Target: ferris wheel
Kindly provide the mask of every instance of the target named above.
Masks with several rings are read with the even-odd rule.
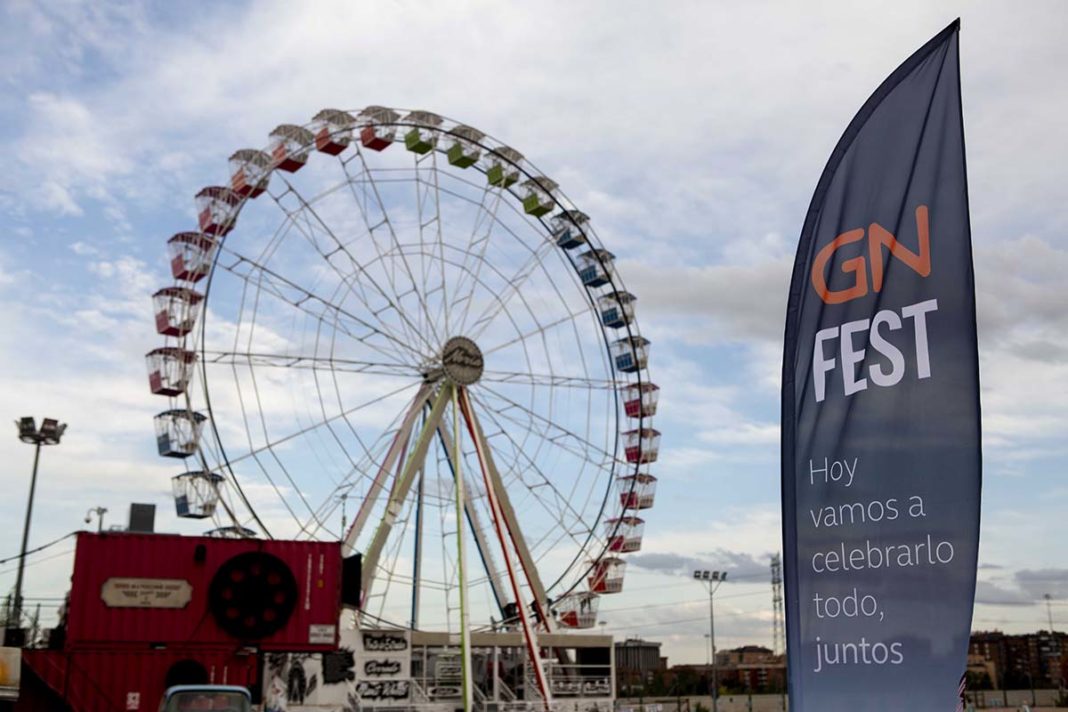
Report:
[[[423,630],[456,630],[463,609],[471,626],[552,630],[594,627],[599,596],[622,591],[626,554],[641,549],[644,510],[653,506],[660,433],[652,427],[659,389],[647,377],[649,343],[638,330],[634,301],[584,214],[519,152],[473,128],[425,111],[404,111],[375,106],[351,112],[324,109],[307,126],[283,125],[271,132],[267,147],[233,152],[228,185],[207,187],[196,194],[197,227],[168,239],[174,283],[153,294],[156,326],[165,343],[147,355],[150,389],[170,401],[154,420],[160,456],[184,459],[185,471],[172,478],[178,517],[212,520],[214,535],[339,540],[363,557],[362,620]]]

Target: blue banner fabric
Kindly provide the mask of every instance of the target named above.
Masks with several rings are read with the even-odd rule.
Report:
[[[839,141],[818,184],[803,226],[792,276],[786,325],[782,386],[782,494],[789,693],[794,712],[953,711],[958,703],[958,684],[966,666],[975,584],[981,485],[980,409],[973,274],[959,74],[959,20],[942,31],[893,72],[861,109]]]

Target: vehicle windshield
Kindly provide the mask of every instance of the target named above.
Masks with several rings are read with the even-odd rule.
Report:
[[[228,712],[250,712],[251,708],[248,698],[239,692],[212,692],[184,691],[173,694],[168,701],[163,712],[189,712],[206,710]]]

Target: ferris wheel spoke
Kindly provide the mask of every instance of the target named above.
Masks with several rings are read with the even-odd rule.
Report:
[[[421,340],[431,354],[434,350],[433,345],[426,339],[422,330],[410,321],[406,313],[395,301],[362,266],[319,214],[315,207],[286,179],[287,190],[293,194],[300,206],[300,212],[310,218],[304,224],[306,228],[283,206],[278,198],[272,195],[278,205],[291,219],[293,223],[309,241],[324,260],[339,277],[353,295],[360,299],[369,313],[379,313],[371,305],[364,289],[363,277],[367,280],[375,292],[396,312],[409,339],[415,341]],[[343,275],[330,259],[328,254],[321,249],[314,236],[317,230],[322,230],[334,245],[333,253],[343,253],[354,272],[350,275]],[[384,320],[380,320],[380,325],[383,331],[388,331]],[[354,285],[359,286],[359,290],[354,289]]]
[[[503,200],[503,191],[499,189],[492,190],[488,182],[484,188],[468,242],[456,290],[456,297],[450,308],[458,313],[459,327],[456,333],[465,334],[466,323],[474,300],[474,293],[480,282],[481,271],[497,220],[497,211]],[[470,289],[463,289],[468,274],[471,274]],[[486,198],[492,195],[492,205],[490,209],[486,209]],[[474,257],[472,267],[468,267],[469,257]],[[478,244],[477,255],[473,254]]]
[[[614,390],[623,384],[614,380],[596,379],[583,376],[576,376],[557,374],[544,374],[516,371],[485,370],[480,380],[480,385],[487,383],[515,384],[539,386],[572,388],[594,390]]]
[[[442,229],[441,206],[441,196],[437,163],[437,151],[432,151],[415,159],[415,186],[417,197],[420,241],[431,265],[426,276],[428,285],[430,280],[430,273],[436,260],[440,274],[440,287],[429,290],[427,295],[440,290],[440,301],[441,308],[431,315],[436,323],[443,323],[445,336],[451,333],[449,326],[449,305],[448,288],[445,269],[446,265],[444,238]],[[427,228],[432,225],[434,230],[433,243],[437,248],[437,256],[427,254],[425,237]],[[423,181],[420,177],[420,165],[427,160],[430,164],[430,181]],[[423,195],[419,196],[420,188],[424,184]],[[431,213],[424,220],[424,210]],[[432,206],[424,205],[432,201]]]
[[[335,513],[343,500],[347,500],[360,479],[366,479],[366,473],[376,470],[387,457],[386,446],[394,441],[388,436],[398,433],[403,426],[403,420],[394,419],[383,431],[371,446],[364,445],[363,440],[359,440],[365,454],[358,460],[349,459],[352,464],[345,476],[336,484],[320,507],[318,519],[324,521]],[[343,521],[342,531],[337,536],[338,541],[344,541],[347,530]],[[315,536],[318,530],[308,529],[309,536]]]
[[[482,398],[472,394],[472,398],[478,402],[482,409],[497,428],[497,433],[507,440],[515,451],[542,480],[543,486],[549,488],[553,493],[557,503],[570,512],[578,523],[582,523],[584,519],[580,512],[574,508],[572,497],[567,493],[561,492],[554,483],[537,463],[536,459],[529,454],[529,449],[517,441],[508,428],[504,427],[501,422],[501,418],[507,419],[498,411],[494,409]],[[558,513],[546,508],[547,513],[554,517],[558,523],[567,530],[572,531],[568,524],[560,518]],[[596,533],[588,528],[580,532],[584,534],[591,534]],[[594,461],[586,460],[586,464],[598,465]],[[531,491],[533,486],[524,483]],[[534,497],[538,500],[545,506],[540,497]],[[518,475],[521,481],[523,476]]]
[[[244,281],[247,286],[261,290],[316,319],[325,319],[325,311],[332,313],[335,319],[334,324],[354,340],[377,352],[391,362],[413,356],[421,358],[420,354],[409,347],[406,343],[327,299],[306,289],[275,271],[249,258],[220,246],[220,251],[224,251],[233,258],[234,262],[228,264],[218,263],[219,267]],[[390,350],[368,340],[373,336],[378,336],[390,343]],[[321,312],[310,307],[308,302],[317,303],[325,310]]]
[[[363,202],[357,200],[365,223],[372,236],[372,242],[378,252],[378,243],[374,239],[374,229],[381,225],[385,226],[414,292],[420,305],[422,320],[417,328],[420,334],[432,334],[436,341],[441,342],[441,337],[437,332],[437,325],[432,322],[426,293],[420,290],[420,284],[426,283],[418,281],[390,218],[373,172],[367,165],[363,152],[358,150],[356,154],[359,158],[363,169],[362,173],[381,214],[381,224],[372,226],[367,210]],[[352,176],[345,161],[345,171],[352,185]]]
[[[612,471],[616,457],[613,453],[523,405],[493,388],[484,385],[479,390],[502,402],[504,407],[496,409],[497,414],[516,425],[524,426],[525,422],[505,413],[512,410],[522,413],[531,431],[554,446],[559,447],[594,466],[607,471]],[[592,459],[586,453],[592,452],[605,458],[600,461]],[[565,441],[571,441],[573,445],[566,447],[561,443]],[[534,423],[538,423],[541,427],[534,427]]]
[[[398,395],[415,387],[418,383],[410,383],[376,397],[311,424],[290,432],[285,435],[256,446],[250,445],[249,450],[238,455],[227,457],[227,461],[232,465],[257,456],[270,449],[291,441],[316,429],[354,414],[361,410]]]
[[[535,250],[529,260],[505,283],[509,285],[504,294],[498,301],[495,309],[492,304],[471,325],[473,332],[472,338],[477,339],[506,308],[511,299],[520,293],[526,282],[542,263],[543,259],[555,246],[550,240]]]
[[[249,376],[252,382],[252,390],[259,419],[260,427],[267,444],[254,455],[253,459],[275,491],[283,500],[284,505],[296,522],[300,523],[300,517],[289,503],[289,498],[282,497],[281,492],[261,458],[268,455],[282,472],[292,491],[308,513],[314,517],[314,509],[307,499],[304,493],[275,451],[274,447],[270,442],[270,436],[267,426],[267,419],[264,412],[263,404],[254,369],[249,369]],[[238,387],[237,393],[241,411],[249,441],[252,448],[252,431],[244,396]],[[231,367],[236,371],[236,365]]]
[[[384,291],[354,257],[347,247],[326,224],[312,206],[289,181],[285,181],[287,188],[285,193],[272,197],[283,211],[340,281],[334,295],[344,287],[348,295],[352,295],[360,301],[367,313],[376,315],[381,329],[413,346],[420,341],[421,334],[408,320],[395,299],[399,298],[394,290],[392,297]],[[381,316],[391,310],[395,311],[400,318],[399,327],[403,334],[398,334],[387,327],[387,320]],[[376,307],[371,304],[372,299],[361,276],[369,280],[377,294],[388,306]],[[279,200],[288,193],[292,193],[299,205],[297,210],[289,211]],[[347,274],[342,272],[331,258],[338,254],[343,254],[352,272]],[[316,238],[321,230],[332,245],[329,250],[324,249]]]
[[[506,438],[522,460],[526,463],[525,467],[533,471],[553,494],[553,500],[558,508],[556,509],[543,497],[533,494],[533,498],[544,512],[559,525],[559,534],[555,540],[546,546],[545,543],[554,532],[548,529],[534,545],[542,550],[541,558],[553,551],[560,541],[567,537],[576,547],[576,553],[573,560],[566,566],[558,579],[550,585],[554,589],[560,585],[566,575],[584,555],[591,555],[604,549],[604,542],[598,538],[596,530],[586,524],[587,518],[573,506],[572,499],[559,490],[542,468],[499,422],[494,412],[479,400],[479,402],[490,421],[498,428],[498,434]],[[574,520],[569,522],[561,515],[562,510],[568,512]],[[536,492],[533,485],[525,485],[531,493]]]
[[[334,371],[393,376],[409,376],[418,375],[417,371],[407,364],[363,361],[350,359],[287,353],[242,352],[210,350],[204,350],[199,353],[204,364],[223,365],[240,365],[313,370]]]
[[[359,210],[361,219],[392,291],[398,301],[402,301],[410,293],[415,295],[424,314],[427,310],[425,297],[420,290],[407,256],[400,243],[380,196],[377,183],[373,178],[361,152],[357,151],[355,155],[361,160],[362,173],[355,175],[349,170],[349,159],[339,160],[346,177],[346,184]],[[381,218],[373,223],[369,213],[367,192],[368,185],[382,214]],[[393,245],[393,250],[388,253],[383,252],[376,235],[383,227],[388,235],[388,239]],[[398,284],[397,269],[397,260],[408,280],[408,287],[402,290]],[[388,254],[395,254],[397,259],[391,260],[386,258]],[[357,191],[357,184],[362,188],[364,196]],[[360,175],[366,177],[361,180]]]
[[[393,306],[376,308],[372,306],[364,284],[356,278],[358,271],[352,275],[343,274],[331,259],[332,255],[345,249],[341,246],[327,252],[320,245],[316,235],[319,229],[317,221],[313,221],[309,213],[314,211],[305,209],[308,203],[290,183],[286,181],[287,189],[279,194],[272,192],[268,193],[276,205],[287,217],[264,249],[259,259],[251,261],[264,266],[274,257],[289,231],[287,227],[295,229],[317,253],[322,261],[326,263],[340,282],[334,293],[327,301],[331,301],[344,287],[348,294],[359,300],[367,313],[378,317],[378,324],[376,328],[403,348],[419,357],[418,350],[410,347],[418,342],[410,332],[399,336],[390,329],[381,315]],[[283,204],[282,198],[292,193],[299,206],[293,211]],[[399,325],[402,331],[407,331],[403,320]],[[351,254],[345,250],[346,257],[353,263]],[[337,246],[338,242],[331,231],[330,235]],[[322,195],[329,195],[333,190]]]
[[[568,315],[543,325],[539,323],[536,329],[528,331],[506,341],[483,350],[483,355],[487,356],[508,347],[536,336],[540,336],[553,329],[561,326],[573,324],[579,317],[590,314],[593,310],[589,307],[577,312],[572,312],[568,309]]]

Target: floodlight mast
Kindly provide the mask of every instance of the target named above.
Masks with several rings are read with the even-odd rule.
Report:
[[[708,588],[710,609],[710,629],[708,634],[710,646],[711,670],[712,675],[711,686],[711,694],[712,712],[717,712],[718,687],[715,642],[714,635],[714,593],[722,583],[727,580],[727,571],[694,570],[693,578],[703,583]]]
[[[8,628],[21,629],[22,609],[23,602],[22,589],[25,562],[35,491],[41,445],[55,445],[59,443],[67,427],[66,423],[59,423],[56,419],[48,418],[43,419],[40,429],[37,428],[35,418],[27,416],[16,421],[20,441],[35,445],[35,452],[28,503],[18,564],[14,598],[14,626],[8,620]]]

